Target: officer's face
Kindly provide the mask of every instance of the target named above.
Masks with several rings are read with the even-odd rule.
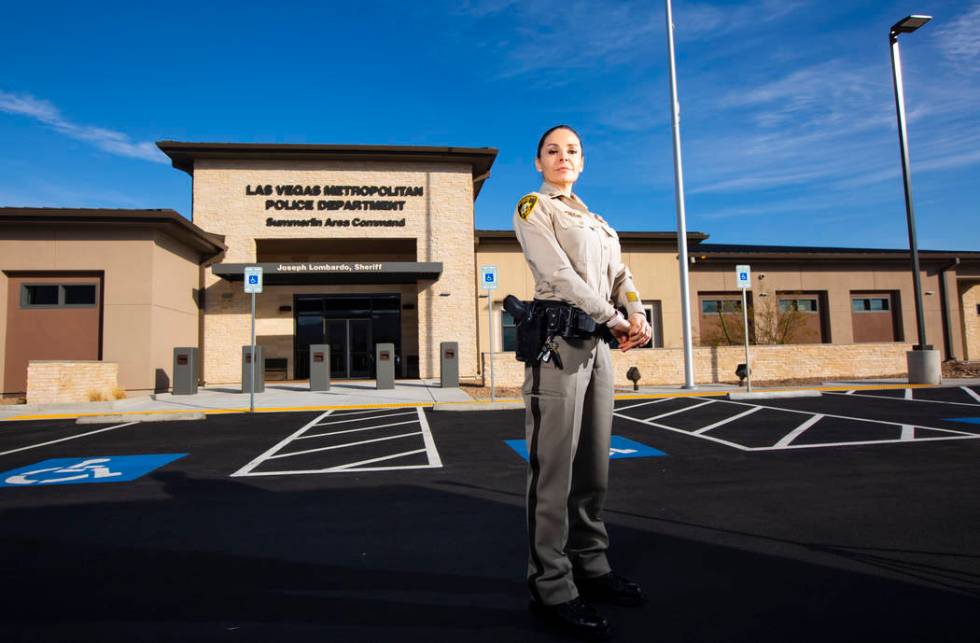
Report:
[[[545,180],[559,187],[571,186],[577,179],[584,166],[584,162],[581,144],[578,137],[572,132],[566,129],[558,129],[550,134],[546,138],[540,154],[535,163],[537,170],[542,173]]]

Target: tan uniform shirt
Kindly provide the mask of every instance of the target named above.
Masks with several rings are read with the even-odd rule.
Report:
[[[598,323],[606,323],[615,313],[615,306],[625,307],[628,314],[644,312],[640,296],[634,285],[630,271],[623,263],[618,235],[602,218],[591,212],[575,194],[566,198],[555,185],[544,182],[539,190],[522,198],[515,210],[513,225],[535,281],[535,299],[568,302],[582,309]]]

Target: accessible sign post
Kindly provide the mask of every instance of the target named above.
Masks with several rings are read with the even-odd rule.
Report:
[[[749,265],[737,265],[736,269],[737,287],[741,290],[742,296],[743,321],[744,325],[745,358],[747,391],[751,393],[751,374],[749,348],[749,329],[747,307],[747,290],[751,288],[751,273]]]
[[[494,349],[493,351],[494,330],[492,307],[492,291],[497,288],[497,270],[495,266],[490,265],[486,266],[482,266],[480,279],[482,288],[487,291],[488,307],[489,364],[491,395],[491,403],[495,403],[494,365],[493,364]]]
[[[251,323],[250,376],[249,390],[250,398],[250,412],[254,413],[255,408],[254,403],[256,351],[255,330],[256,300],[256,294],[262,292],[263,282],[263,268],[259,266],[249,266],[244,269],[244,292],[251,295]]]

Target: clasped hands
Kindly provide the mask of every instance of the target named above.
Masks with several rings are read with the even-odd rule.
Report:
[[[622,352],[626,352],[632,348],[646,345],[651,340],[652,334],[652,330],[646,318],[646,315],[642,313],[634,313],[629,316],[628,322],[625,320],[617,326],[610,329],[614,337],[617,341]]]

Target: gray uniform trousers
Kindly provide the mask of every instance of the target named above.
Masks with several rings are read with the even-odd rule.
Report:
[[[607,490],[610,436],[613,408],[613,379],[609,346],[599,338],[566,340],[557,338],[564,369],[555,368],[553,361],[526,368],[523,395],[526,407],[526,436],[529,458],[527,494],[527,515],[529,542],[528,586],[535,600],[548,605],[561,603],[579,596],[572,575],[588,577],[600,576],[611,571],[606,556],[608,538],[601,514]]]

